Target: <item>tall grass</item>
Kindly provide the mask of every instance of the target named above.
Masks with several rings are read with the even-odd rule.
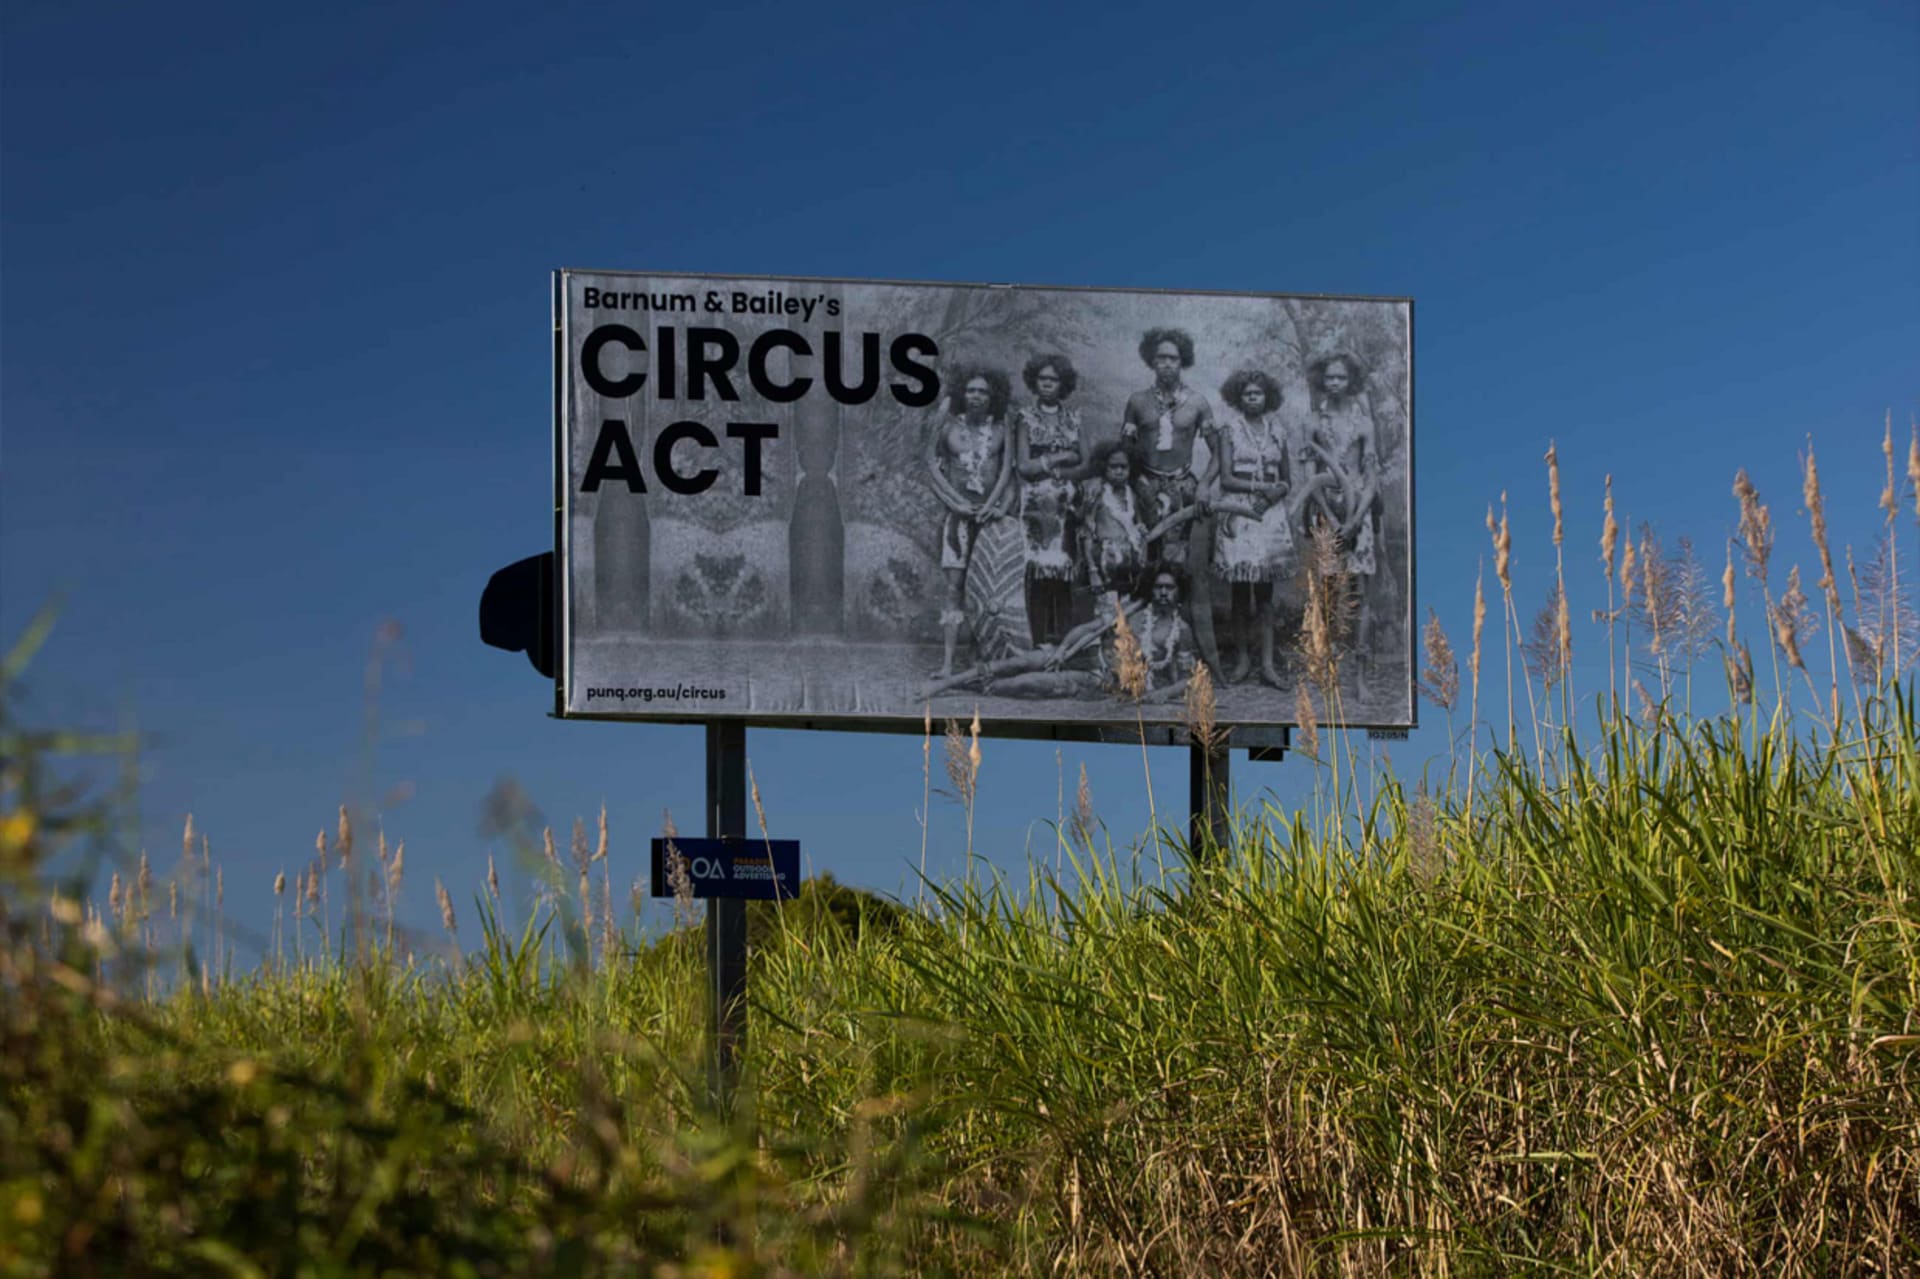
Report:
[[[208,974],[198,958],[214,924],[164,916],[166,877],[129,864],[102,911],[47,869],[111,831],[100,806],[44,786],[45,741],[6,725],[5,889],[0,892],[0,1268],[19,1271],[350,1274],[1086,1273],[1091,1274],[1896,1274],[1920,1271],[1920,719],[1899,574],[1884,572],[1846,610],[1813,497],[1822,614],[1771,590],[1775,528],[1744,472],[1736,508],[1777,676],[1760,691],[1735,627],[1732,563],[1725,581],[1727,712],[1693,715],[1684,688],[1704,643],[1681,553],[1629,535],[1616,597],[1612,492],[1604,505],[1609,685],[1582,718],[1573,699],[1557,456],[1548,455],[1557,552],[1546,625],[1499,729],[1478,724],[1483,591],[1476,588],[1467,726],[1437,786],[1377,775],[1364,797],[1338,716],[1338,661],[1324,653],[1311,811],[1243,808],[1225,845],[1192,851],[1173,829],[1116,848],[1095,818],[1083,770],[1073,816],[1025,870],[925,885],[919,907],[887,905],[814,881],[798,902],[754,915],[747,1127],[722,1126],[704,1109],[701,947],[688,927],[648,935],[612,901],[610,835],[577,831],[569,876],[549,831],[529,857],[549,881],[528,917],[509,920],[493,884],[462,903],[442,887],[444,946],[393,929],[402,853],[355,859],[345,820],[285,898],[295,940],[248,974]],[[1458,665],[1436,616],[1428,625],[1424,687],[1450,716],[1461,694]],[[1491,524],[1506,646],[1522,638],[1505,516]],[[970,815],[983,745],[952,726],[949,776]],[[182,849],[203,912],[219,917],[204,832]],[[1902,508],[1889,445],[1888,539]],[[1834,629],[1831,646],[1801,645],[1817,621]],[[1814,704],[1796,716],[1788,689],[1798,678]]]

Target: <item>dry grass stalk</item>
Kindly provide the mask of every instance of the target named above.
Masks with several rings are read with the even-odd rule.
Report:
[[[1470,819],[1472,810],[1478,753],[1478,704],[1484,623],[1487,612],[1484,590],[1484,559],[1477,568],[1472,622],[1469,667],[1471,683],[1468,746],[1467,806]]]
[[[1665,563],[1649,525],[1643,524],[1639,544],[1640,567],[1643,591],[1642,608],[1651,632],[1650,647],[1657,656],[1664,653],[1663,632],[1670,620],[1667,605],[1672,598]]]
[[[1076,793],[1075,816],[1078,838],[1090,848],[1095,821],[1095,813],[1086,766],[1083,760],[1079,767]]]
[[[1815,454],[1810,439],[1803,465],[1803,497],[1808,512],[1813,540],[1820,556],[1822,572],[1818,585],[1825,595],[1829,609],[1836,618],[1841,614],[1841,606],[1833,560],[1829,546],[1828,531]]]
[[[1185,718],[1190,740],[1210,753],[1218,751],[1226,737],[1226,730],[1218,724],[1215,688],[1211,674],[1204,661],[1196,661],[1193,675],[1189,681],[1185,696]]]
[[[1841,602],[1829,543],[1827,526],[1815,452],[1810,437],[1803,465],[1803,498],[1809,517],[1812,537],[1821,560],[1822,575],[1817,584],[1823,595],[1826,610],[1827,636],[1829,644],[1830,700],[1830,720],[1833,731],[1837,734],[1840,720],[1840,699],[1838,685],[1838,673],[1841,659],[1851,663],[1851,651],[1837,644],[1835,628],[1843,623]]]
[[[663,810],[664,866],[673,900],[673,909],[676,929],[690,929],[697,921],[695,902],[687,858],[677,847],[677,827],[669,811]]]
[[[1561,476],[1558,461],[1556,444],[1551,440],[1544,458],[1548,468],[1550,507],[1553,520],[1553,543],[1557,548],[1562,545],[1564,538],[1564,525],[1561,495]]]
[[[560,860],[551,827],[547,826],[543,830],[543,853],[546,860],[550,865],[556,867],[560,866]]]
[[[1915,519],[1920,519],[1920,429],[1916,429],[1910,440],[1906,469],[1906,475],[1914,502]]]
[[[1572,660],[1572,638],[1570,612],[1564,585],[1560,585],[1556,592],[1556,638],[1560,662],[1564,670],[1570,673]]]
[[[1726,617],[1726,642],[1730,647],[1735,642],[1736,628],[1736,578],[1734,564],[1733,542],[1729,538],[1726,545],[1726,562],[1722,577],[1723,597],[1723,605]]]
[[[405,845],[403,839],[395,846],[390,863],[387,868],[387,888],[390,899],[397,897],[404,875],[404,855]]]
[[[1313,526],[1306,563],[1305,596],[1298,651],[1306,676],[1330,698],[1338,683],[1342,643],[1348,631],[1352,585],[1340,547],[1338,533],[1331,523],[1322,519]]]
[[[1450,715],[1457,703],[1460,682],[1458,663],[1436,611],[1430,608],[1429,617],[1422,631],[1423,648],[1426,663],[1417,686],[1419,692]]]
[[[1610,584],[1615,571],[1616,555],[1620,526],[1617,520],[1612,489],[1612,477],[1610,473],[1605,478],[1605,486],[1603,502],[1603,524],[1600,544],[1605,571]]]
[[[592,906],[589,869],[591,857],[584,821],[576,817],[573,824],[570,842],[570,853],[576,872],[578,891],[577,902],[583,923],[591,917]]]
[[[112,873],[110,884],[109,899],[109,914],[117,926],[121,922],[123,914],[123,889],[120,875],[117,870]]]
[[[1730,645],[1730,653],[1726,660],[1731,694],[1737,704],[1752,705],[1754,698],[1753,694],[1752,663],[1750,651],[1745,643],[1736,641]]]
[[[168,917],[170,921],[178,919],[178,880],[170,879],[167,884],[168,890]]]
[[[354,845],[354,835],[347,807],[343,804],[339,806],[336,845],[340,868],[344,871],[348,870]]]
[[[1600,541],[1601,555],[1608,594],[1606,617],[1608,640],[1609,672],[1609,706],[1616,705],[1616,689],[1614,669],[1615,652],[1614,631],[1615,621],[1614,582],[1620,526],[1617,519],[1612,489],[1612,477],[1610,473],[1605,478],[1603,505],[1603,523]]]
[[[489,852],[488,856],[487,877],[487,885],[490,896],[497,905],[501,900],[500,883],[496,868],[493,854]]]
[[[1445,854],[1440,844],[1436,806],[1422,781],[1407,812],[1408,871],[1423,888],[1433,886],[1445,867]]]
[[[1503,594],[1503,638],[1505,643],[1508,729],[1507,743],[1510,750],[1517,746],[1517,725],[1513,692],[1513,638],[1519,624],[1513,608],[1510,566],[1511,554],[1511,536],[1506,507],[1506,494],[1501,494],[1501,516],[1496,523],[1492,505],[1488,507],[1486,522],[1495,555],[1496,579],[1500,582]]]
[[[1317,759],[1319,754],[1318,724],[1315,709],[1305,681],[1296,681],[1294,715],[1299,734],[1298,747],[1308,758]]]
[[[1799,569],[1796,564],[1790,571],[1786,590],[1771,610],[1771,626],[1775,645],[1787,659],[1790,666],[1802,672],[1818,703],[1818,695],[1804,661],[1800,645],[1801,637],[1809,618],[1807,607],[1808,598],[1801,586]]]
[[[749,796],[763,840],[770,840],[769,827],[760,789],[750,759],[747,764],[749,777]]]
[[[1739,534],[1745,544],[1748,574],[1766,584],[1773,542],[1769,507],[1759,501],[1756,489],[1746,471],[1742,469],[1737,472],[1733,491],[1740,505]]]
[[[457,944],[457,920],[450,895],[441,880],[436,876],[435,881],[436,896],[444,929]]]
[[[973,773],[969,762],[966,737],[957,719],[949,718],[946,722],[944,734],[944,766],[951,792],[961,804],[971,805],[973,797]]]
[[[969,729],[970,742],[968,754],[969,766],[977,788],[977,779],[983,760],[983,756],[980,742],[982,727],[977,705]]]
[[[1890,522],[1897,515],[1898,497],[1895,479],[1895,457],[1891,431],[1891,411],[1886,414],[1882,446],[1886,472],[1886,481],[1877,504]],[[1910,454],[1909,467],[1909,478],[1913,478],[1915,466]]]
[[[1148,688],[1148,668],[1139,643],[1131,628],[1119,597],[1114,598],[1115,666],[1115,675],[1122,690],[1137,703],[1145,696]]]

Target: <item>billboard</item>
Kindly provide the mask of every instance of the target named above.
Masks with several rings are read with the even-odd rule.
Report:
[[[1317,720],[1393,730],[1414,725],[1412,502],[1412,307],[1411,300],[572,271],[554,274],[556,505],[561,621],[558,714],[671,721],[737,716],[757,723],[919,729],[925,716],[980,716],[987,731],[1075,737],[1183,722],[1185,682],[1203,661],[1214,678],[1218,719],[1241,745],[1270,742],[1298,717],[1309,594],[1328,602],[1339,675],[1308,685]],[[1145,665],[1126,680],[1118,615]]]

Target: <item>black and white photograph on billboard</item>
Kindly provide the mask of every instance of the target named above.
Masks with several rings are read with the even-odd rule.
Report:
[[[555,276],[558,505],[562,588],[562,713],[639,718],[744,717],[760,721],[922,721],[926,714],[1069,726],[1182,724],[1189,679],[1205,663],[1220,724],[1253,728],[1295,724],[1309,702],[1318,721],[1392,729],[1413,724],[1411,302],[1401,299],[563,272]]]

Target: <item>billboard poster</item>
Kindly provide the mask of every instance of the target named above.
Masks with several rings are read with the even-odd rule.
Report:
[[[560,714],[573,716],[919,728],[925,716],[980,716],[987,730],[1092,735],[1104,727],[1181,724],[1186,683],[1202,661],[1214,679],[1218,720],[1246,742],[1297,720],[1310,586],[1330,603],[1339,675],[1311,689],[1317,720],[1392,730],[1414,724],[1412,505],[1412,304],[1394,299],[567,271],[555,273],[556,511],[561,587]],[[1125,687],[1117,615],[1124,617],[1145,669]]]

